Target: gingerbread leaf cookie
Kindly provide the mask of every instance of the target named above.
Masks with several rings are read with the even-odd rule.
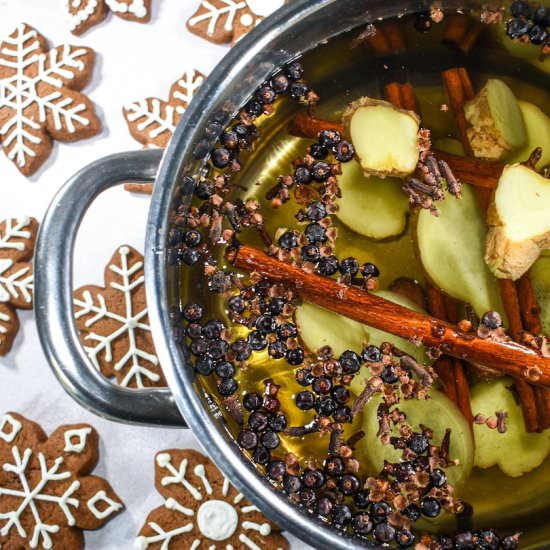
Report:
[[[30,26],[22,23],[0,44],[0,141],[5,153],[25,176],[31,175],[37,170],[50,154],[52,147],[52,140],[69,141],[90,137],[100,132],[100,122],[89,99],[80,91],[88,81],[94,62],[94,52],[89,48],[64,45],[54,49],[49,49],[43,36]]]
[[[286,550],[290,546],[276,525],[269,520],[237,491],[207,457],[193,450],[168,450],[157,454],[155,460],[155,470],[156,488],[165,500],[164,504],[150,513],[135,542],[135,549],[166,550],[185,548],[197,550],[223,549],[246,550]]]
[[[187,22],[187,27],[189,31],[216,44],[234,43],[266,17],[282,6],[286,0],[201,0],[198,9]]]
[[[11,348],[14,339],[19,329],[19,323],[15,309],[31,309],[33,302],[33,267],[30,261],[33,255],[38,223],[35,219],[25,217],[17,219],[8,219],[0,222],[0,356],[6,354]]]
[[[110,10],[116,15],[121,18],[137,22],[144,23],[149,22],[151,15],[150,11],[151,0],[65,0],[65,9],[70,31],[76,35],[80,35],[93,26],[104,20]]]
[[[83,548],[82,529],[98,529],[122,509],[122,503],[105,479],[89,475],[98,461],[98,434],[91,426],[84,424],[62,426],[48,437],[39,425],[16,413],[9,413],[0,418],[0,548],[14,548],[74,549]]]
[[[95,367],[108,377],[115,377],[118,383],[123,386],[137,388],[166,385],[155,351],[148,321],[148,314],[145,295],[143,257],[139,252],[129,246],[124,245],[119,247],[110,260],[105,270],[105,287],[85,286],[76,290],[74,294],[74,304],[75,316],[82,341],[87,353]]]
[[[205,77],[202,73],[194,69],[188,69],[173,84],[170,89],[169,100],[165,101],[157,98],[146,98],[131,103],[122,110],[130,132],[135,139],[146,147],[166,147],[172,136],[179,120],[203,82]],[[151,194],[152,185],[132,184],[126,184],[125,189],[132,191]]]

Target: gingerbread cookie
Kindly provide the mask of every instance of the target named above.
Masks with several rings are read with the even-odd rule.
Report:
[[[85,286],[75,290],[73,301],[76,321],[84,347],[94,366],[106,376],[115,378],[120,385],[128,387],[139,388],[150,386],[166,386],[165,380],[156,355],[148,321],[148,313],[145,296],[143,256],[130,246],[122,245],[116,251],[106,267],[104,274],[105,287]]]
[[[120,511],[123,505],[106,480],[89,474],[98,462],[98,435],[94,428],[86,424],[69,425],[60,427],[48,437],[39,425],[16,413],[9,413],[0,418],[0,548],[12,549],[27,548],[77,549],[84,547],[82,529],[98,529]]]
[[[70,31],[76,35],[81,35],[90,28],[104,20],[107,15],[109,10],[117,16],[127,20],[143,23],[149,22],[151,17],[151,0],[65,0],[65,11]]]
[[[187,22],[187,27],[189,31],[216,44],[235,43],[250,30],[265,18],[285,4],[286,0],[201,0],[198,9]]]
[[[270,521],[253,505],[238,492],[207,457],[193,450],[168,450],[157,454],[155,460],[155,470],[156,488],[165,500],[164,504],[150,513],[134,545],[135,549],[166,550],[189,548],[196,550],[226,549],[243,550],[285,550],[289,548],[289,544],[276,525]]]
[[[87,97],[79,92],[89,80],[94,63],[94,53],[91,49],[79,46],[64,45],[49,49],[43,36],[30,26],[22,23],[0,44],[0,140],[5,153],[23,174],[28,176],[34,173],[48,157],[52,148],[52,140],[73,141],[94,136],[101,130],[100,122],[95,114],[93,105]]]
[[[135,139],[146,147],[166,147],[171,138],[179,120],[205,79],[205,75],[194,69],[188,69],[173,84],[171,88],[168,101],[155,98],[147,98],[133,102],[122,110],[130,132]],[[132,191],[151,194],[152,185],[132,184],[126,184],[125,189]]]
[[[0,222],[0,356],[7,354],[19,329],[19,322],[15,309],[31,309],[33,302],[33,267],[30,261],[33,255],[38,223],[35,219],[25,217],[17,219],[8,219]]]

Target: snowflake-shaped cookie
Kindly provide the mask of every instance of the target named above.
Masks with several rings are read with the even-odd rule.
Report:
[[[25,217],[17,219],[8,219],[0,222],[0,356],[6,354],[11,348],[14,339],[19,329],[19,322],[15,309],[31,309],[33,302],[33,268],[31,263],[38,226],[38,222],[34,219]]]
[[[94,53],[91,49],[79,46],[64,45],[49,49],[43,36],[31,27],[22,22],[0,45],[0,138],[4,151],[23,174],[30,175],[35,172],[50,154],[53,139],[64,141],[73,141],[95,135],[100,131],[100,123],[94,112],[93,105],[86,96],[79,92],[88,81],[94,62]]]
[[[9,413],[0,418],[0,548],[13,549],[32,548],[77,549],[83,547],[82,529],[98,529],[122,508],[122,504],[105,479],[88,475],[98,462],[98,434],[90,425],[82,424],[60,427],[48,438],[39,425],[15,413]]]
[[[189,31],[216,44],[235,43],[250,30],[265,18],[285,4],[286,0],[201,0],[198,8],[194,15],[187,21],[187,27]]]
[[[124,107],[123,112],[130,132],[133,137],[147,148],[154,147],[166,147],[171,138],[179,120],[205,79],[204,74],[191,68],[185,71],[171,86],[168,102],[157,98],[146,98],[131,103]],[[153,185],[128,184],[124,187],[128,190],[146,193],[150,193]]]
[[[151,13],[150,6],[152,0],[64,0],[65,4],[65,11],[70,31],[77,36],[82,34],[91,27],[103,21],[107,15],[109,10],[119,17],[136,22],[145,23],[150,21]]]
[[[143,257],[138,251],[124,244],[117,249],[104,271],[105,287],[85,286],[75,291],[74,296],[75,315],[82,342],[94,366],[108,377],[115,377],[120,385],[137,388],[166,385],[155,351],[150,329],[145,295]]]
[[[207,457],[193,450],[169,450],[157,454],[155,460],[155,470],[156,488],[165,500],[164,505],[151,512],[134,545],[135,549],[166,550],[188,548],[195,550],[288,550],[288,542],[280,533],[280,529],[239,493]]]

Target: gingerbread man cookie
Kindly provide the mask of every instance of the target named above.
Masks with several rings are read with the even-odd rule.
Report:
[[[18,219],[8,219],[0,222],[0,356],[7,354],[19,329],[19,322],[15,309],[31,309],[33,302],[33,267],[31,263],[38,226],[38,222],[32,218],[23,217]]]
[[[49,49],[43,36],[30,26],[22,23],[0,44],[0,139],[4,152],[23,174],[28,176],[34,173],[48,157],[52,148],[52,140],[73,141],[95,135],[101,130],[100,122],[89,99],[79,91],[88,83],[94,63],[94,53],[91,49],[79,46],[64,45]]]
[[[205,75],[194,69],[187,69],[173,84],[170,90],[168,102],[157,98],[146,98],[131,103],[122,110],[132,136],[146,148],[155,147],[166,147],[171,138],[179,120],[205,79]],[[152,190],[152,185],[132,184],[126,184],[125,189],[132,191],[150,194]]]
[[[21,548],[68,549],[75,550],[84,547],[82,529],[98,529],[120,511],[123,505],[106,480],[89,474],[98,462],[98,435],[94,428],[86,424],[69,425],[60,427],[48,437],[39,425],[16,413],[9,413],[0,418],[0,548],[12,549]]]
[[[156,488],[165,500],[164,504],[150,513],[133,546],[139,550],[175,550],[181,548],[191,548],[195,550],[225,550],[229,548],[236,550],[287,550],[290,545],[277,526],[266,518],[261,512],[238,492],[207,457],[193,450],[168,450],[157,454],[155,460],[155,470]]]
[[[104,20],[110,10],[117,16],[127,20],[143,23],[149,22],[151,17],[151,0],[65,0],[65,11],[70,31],[76,35],[80,35],[87,31],[88,29]]]
[[[94,366],[108,377],[115,377],[118,383],[123,386],[137,388],[166,385],[155,351],[150,329],[145,295],[143,257],[139,252],[127,245],[122,245],[116,251],[106,267],[104,277],[105,287],[85,286],[75,290],[73,301],[76,321],[84,347]]]
[[[216,44],[235,43],[250,30],[265,18],[285,4],[286,0],[201,0],[198,8],[194,15],[187,21],[187,27],[189,31]]]

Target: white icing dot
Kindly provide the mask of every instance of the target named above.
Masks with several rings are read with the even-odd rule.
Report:
[[[5,414],[2,419],[0,426],[0,438],[6,442],[11,444],[22,428],[22,424],[12,416],[9,414]],[[6,429],[9,425],[9,431],[6,431]]]
[[[246,13],[242,15],[240,19],[240,23],[244,26],[248,27],[253,25],[254,20],[252,16],[250,14]]]
[[[167,453],[161,453],[157,455],[156,463],[161,467],[165,467],[170,463],[171,459],[170,455]]]
[[[147,538],[144,536],[140,536],[134,540],[134,548],[137,550],[145,550],[148,548],[149,544]]]
[[[231,505],[224,501],[216,500],[209,500],[201,505],[197,514],[197,525],[201,533],[210,540],[219,541],[225,540],[231,537],[235,532],[238,526],[239,520],[237,512]]]

